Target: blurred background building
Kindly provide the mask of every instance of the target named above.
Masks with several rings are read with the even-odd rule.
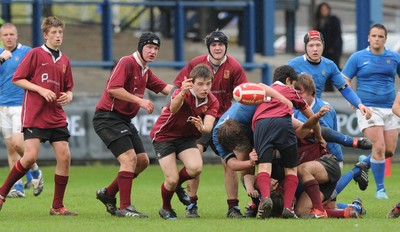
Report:
[[[303,35],[312,28],[316,6],[323,1],[317,0],[286,0],[200,1],[110,0],[1,0],[1,19],[17,24],[19,35],[19,42],[32,46],[41,45],[41,35],[40,28],[41,16],[56,15],[67,22],[62,50],[72,59],[75,84],[74,93],[74,101],[66,107],[71,135],[71,151],[74,162],[112,159],[112,156],[95,134],[91,125],[94,108],[103,89],[111,68],[120,57],[130,54],[136,50],[138,36],[144,31],[154,31],[162,37],[161,49],[156,62],[153,65],[153,71],[169,83],[173,81],[181,66],[194,57],[207,52],[203,42],[205,35],[218,27],[231,37],[227,52],[245,65],[249,80],[253,82],[263,81],[263,68],[270,74],[276,66],[284,64],[293,57],[304,51]],[[382,16],[379,20],[389,29],[387,48],[396,50],[400,48],[400,0],[328,0],[333,12],[342,21],[343,41],[342,65],[350,54],[357,50],[357,4],[374,3],[378,2],[380,6],[372,6],[373,17]],[[337,109],[339,130],[354,136],[361,135],[358,129],[355,113],[336,91],[323,97]],[[153,100],[157,106],[154,113],[150,115],[141,111],[132,122],[138,128],[150,157],[154,157],[148,134],[157,118],[166,99],[147,92],[147,97]],[[176,5],[195,4],[191,7],[184,7],[184,14],[179,22],[183,25],[182,33],[177,35],[174,21]],[[258,39],[272,36],[273,54],[264,55],[259,48],[263,46]],[[54,157],[50,146],[43,145],[39,161],[52,161]],[[0,159],[0,166],[7,165],[5,146],[0,136]],[[254,29],[251,43],[248,36],[248,17],[252,17]],[[347,158],[354,159],[361,153],[353,149],[345,150]],[[253,15],[247,16],[245,9],[250,4],[256,5]],[[261,8],[274,2],[275,10]],[[217,159],[215,155],[207,153],[206,158],[210,160]],[[288,39],[293,41],[293,48],[288,49]],[[261,21],[260,10],[266,10],[269,14],[264,14]],[[214,2],[222,3],[217,7],[209,7]],[[368,27],[373,22],[370,18],[366,23]],[[274,27],[260,28],[267,25]],[[245,4],[238,7],[239,2]],[[249,49],[250,44],[254,50]]]

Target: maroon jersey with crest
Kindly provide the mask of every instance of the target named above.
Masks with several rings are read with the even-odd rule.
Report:
[[[205,114],[216,118],[219,107],[219,103],[215,96],[211,92],[208,96],[203,102],[199,103],[195,95],[191,90],[185,96],[183,104],[177,113],[171,113],[170,108],[170,103],[167,107],[161,114],[154,125],[150,133],[150,138],[154,141],[162,142],[164,141],[168,141],[180,138],[191,137],[200,138],[201,134],[196,127],[192,123],[188,121],[189,116],[195,117],[199,116],[204,119]],[[173,93],[173,98],[178,95],[182,91],[178,89]]]
[[[207,64],[213,71],[214,77],[211,89],[211,91],[218,100],[220,104],[220,108],[218,111],[218,118],[221,117],[224,112],[228,110],[232,103],[233,97],[233,91],[235,87],[243,83],[249,82],[248,81],[247,77],[242,67],[238,61],[232,57],[227,55],[224,59],[216,72],[215,71],[209,60],[209,55],[201,55],[191,60],[181,71],[177,76],[174,82],[175,85],[180,88],[185,76],[186,77],[189,78],[189,74],[195,66],[201,63]]]
[[[106,92],[110,89],[123,88],[130,93],[140,98],[143,98],[146,88],[156,93],[160,92],[168,85],[151,72],[148,66],[143,67],[138,57],[137,52],[133,54],[121,58],[114,68],[108,80],[107,80],[105,89],[96,107],[96,110],[115,111],[123,115],[131,118],[135,117],[140,108],[138,104],[133,103],[117,99],[111,96]]]
[[[23,79],[30,81],[32,83],[52,91],[56,94],[58,100],[60,96],[61,92],[71,91],[73,87],[73,78],[69,58],[60,52],[60,56],[55,60],[48,48],[44,44],[40,47],[33,48],[24,58],[13,75],[13,82]],[[55,101],[53,102],[47,102],[39,93],[27,90],[25,90],[23,102],[21,119],[23,128],[41,128],[43,129],[64,127],[67,126],[66,115],[61,105]]]

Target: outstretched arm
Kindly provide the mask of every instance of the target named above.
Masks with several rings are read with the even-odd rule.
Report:
[[[183,105],[185,97],[190,89],[192,88],[192,79],[186,79],[186,76],[185,79],[182,83],[181,90],[182,91],[178,94],[171,100],[170,109],[171,112],[174,113],[178,112],[182,105]]]
[[[243,171],[248,169],[252,169],[255,165],[257,160],[258,160],[258,157],[254,149],[247,155],[243,154],[240,154],[241,152],[234,150],[235,157],[233,158],[231,158],[226,161],[228,166],[233,170],[236,171]],[[237,158],[236,155],[239,156],[247,156],[247,159],[244,160],[240,159]]]
[[[326,115],[326,111],[330,111],[331,110],[329,106],[326,105],[322,107],[321,108],[318,113],[315,114],[311,113],[311,115],[307,121],[301,126],[296,129],[296,133],[297,137],[302,138],[303,138],[308,135],[311,131],[313,131],[316,141],[321,143],[322,145],[326,144],[325,140],[322,138],[321,131],[319,123],[319,119]],[[306,117],[310,113],[306,109],[305,113]]]
[[[167,86],[160,92],[165,95],[169,95],[171,92],[174,86],[169,84],[167,84]]]
[[[350,86],[351,86],[351,80],[347,78],[345,78],[346,83],[347,84],[342,87],[338,89],[344,98],[353,106],[359,109],[363,116],[364,115],[368,120],[371,116],[371,110],[367,107],[363,105],[360,99]]]

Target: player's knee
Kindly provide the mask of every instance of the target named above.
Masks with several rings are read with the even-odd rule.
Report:
[[[165,180],[165,186],[166,188],[171,190],[176,188],[178,184],[178,178],[176,177],[167,177]]]
[[[382,143],[382,145],[377,144],[376,147],[374,143],[374,147],[375,155],[373,152],[373,158],[379,160],[384,159],[386,151],[385,152],[385,147]]]
[[[20,155],[22,156],[23,154],[23,146],[21,146],[17,144],[14,145],[14,150]]]
[[[71,156],[69,152],[63,152],[57,155],[56,156],[57,163],[62,164],[69,164],[71,160]],[[34,159],[32,159],[32,166],[34,162],[35,163],[37,158],[34,157]],[[26,156],[28,155],[24,155],[24,157]]]
[[[118,159],[121,165],[133,170],[136,166],[137,162],[137,157],[132,151],[132,153],[128,151],[122,154],[118,157]]]
[[[305,165],[299,165],[297,168],[297,174],[300,176],[305,175],[303,174],[307,173],[307,169]]]
[[[384,153],[386,149],[384,142],[376,142],[373,144],[373,148],[376,152],[384,154]]]
[[[34,157],[24,157],[23,160],[23,166],[27,168],[30,168],[36,161]]]
[[[143,170],[149,166],[150,162],[149,158],[148,158],[147,154],[143,153],[145,154],[138,154],[137,159],[137,166],[141,168]]]
[[[199,176],[201,174],[202,170],[202,166],[194,166],[196,167],[192,167],[188,168],[187,166],[187,171],[190,176],[195,177]]]

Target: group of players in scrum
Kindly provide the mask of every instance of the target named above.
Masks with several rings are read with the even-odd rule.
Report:
[[[336,205],[332,205],[338,193],[335,189],[341,174],[340,161],[344,157],[337,157],[325,149],[324,134],[328,143],[336,142],[349,147],[349,144],[343,143],[344,139],[333,141],[329,138],[338,138],[346,135],[328,136],[339,133],[326,126],[333,123],[337,116],[331,106],[315,97],[315,87],[311,77],[306,74],[297,75],[295,71],[288,64],[277,68],[274,74],[274,84],[272,88],[279,86],[287,86],[289,90],[295,88],[300,93],[308,98],[305,102],[314,102],[312,109],[315,114],[307,112],[310,108],[303,108],[309,104],[304,105],[300,109],[310,117],[304,121],[305,117],[300,111],[295,112],[296,117],[291,118],[296,137],[298,141],[296,155],[297,176],[300,181],[296,194],[294,212],[292,208],[292,200],[288,201],[285,206],[283,193],[285,186],[285,159],[289,154],[280,154],[279,150],[273,149],[272,154],[271,191],[260,195],[268,197],[260,198],[259,177],[255,178],[254,173],[254,166],[259,160],[260,156],[252,149],[253,134],[251,130],[252,121],[256,106],[244,105],[236,102],[220,119],[213,131],[213,141],[219,154],[232,169],[241,171],[244,184],[249,195],[252,199],[252,204],[247,208],[246,217],[256,217],[258,211],[259,218],[277,217],[292,218],[325,218],[329,217],[342,218],[358,218],[366,212],[360,199],[356,198],[352,204],[346,205],[344,209],[338,209]],[[352,171],[353,177],[358,183],[361,190],[365,190],[368,184],[368,176],[365,164],[359,162]],[[310,142],[310,134],[314,141],[313,128],[318,127],[319,120],[322,126],[322,135],[316,135],[316,141]],[[363,149],[371,149],[371,143],[365,138],[360,139],[359,147]],[[283,146],[287,146],[288,139],[278,134],[276,139],[284,142]],[[263,131],[271,131],[271,128],[264,128]],[[254,140],[258,139],[254,134]]]
[[[368,164],[364,162],[357,163],[354,168],[341,178],[341,171],[343,160],[343,155],[339,144],[367,150],[372,149],[372,143],[366,138],[352,138],[337,132],[337,124],[336,114],[332,106],[320,99],[322,89],[315,86],[311,75],[303,74],[298,75],[299,71],[288,65],[282,65],[275,70],[273,79],[274,83],[271,87],[261,84],[265,89],[266,95],[273,97],[257,106],[252,106],[235,103],[220,117],[212,131],[212,146],[217,154],[222,158],[226,170],[241,171],[243,184],[252,200],[244,216],[238,206],[230,206],[226,217],[257,217],[262,219],[271,217],[296,218],[360,218],[366,211],[360,198],[355,198],[351,204],[336,203],[336,197],[353,178],[363,192],[368,187]],[[344,80],[332,74],[331,78],[343,96],[367,118],[371,117],[371,113],[368,108],[363,105],[355,93],[346,84]],[[187,217],[198,217],[196,195],[195,211],[190,211],[192,203],[182,191],[180,177],[176,187],[176,192],[181,202],[187,205]],[[318,31],[310,31],[305,36],[304,40],[305,44],[316,41],[323,45],[323,37]],[[176,214],[168,202],[168,210],[160,210],[160,216],[165,219],[176,219]],[[304,61],[294,59],[288,63],[294,66]],[[292,107],[297,109],[292,117]],[[256,164],[258,173],[254,174]],[[228,41],[224,38],[218,41]],[[328,61],[328,65],[335,65]],[[226,187],[227,191],[232,188]]]
[[[372,143],[367,138],[350,138],[335,131],[336,116],[332,107],[319,99],[325,81],[329,78],[347,101],[359,110],[359,114],[367,119],[371,117],[371,110],[363,105],[360,99],[348,85],[333,62],[321,57],[323,46],[323,37],[318,31],[312,30],[305,35],[304,39],[306,54],[292,60],[287,64],[275,69],[272,86],[261,84],[270,98],[255,106],[243,105],[239,103],[232,104],[232,92],[235,87],[248,81],[245,73],[239,62],[227,55],[228,37],[220,31],[211,32],[205,39],[208,53],[194,58],[180,72],[174,82],[175,89],[158,79],[156,92],[168,93],[172,96],[171,101],[163,110],[150,133],[154,149],[164,176],[164,180],[161,186],[162,207],[158,212],[162,219],[171,220],[178,218],[176,212],[172,209],[171,200],[175,193],[186,208],[186,218],[199,217],[197,205],[198,179],[202,170],[202,154],[208,146],[214,147],[217,154],[221,156],[224,167],[224,178],[227,195],[228,210],[227,217],[236,218],[243,216],[238,205],[238,179],[237,171],[242,171],[244,184],[253,202],[244,216],[264,219],[273,216],[288,218],[325,218],[329,217],[342,218],[358,218],[366,212],[359,197],[350,204],[338,204],[332,206],[336,197],[353,178],[364,191],[368,185],[368,164],[360,162],[341,178],[341,164],[343,157],[339,145],[325,142],[335,143],[371,150]],[[96,194],[98,199],[106,205],[108,213],[123,217],[148,217],[138,211],[131,205],[129,196],[125,198],[124,204],[117,210],[115,193],[130,190],[115,181],[109,187],[99,190]],[[142,66],[155,59],[161,40],[153,33],[141,35],[137,53],[134,54],[137,60],[146,55],[148,59]],[[151,113],[155,107],[147,100],[141,100],[147,104],[139,105]],[[133,174],[129,174],[129,178],[134,178],[147,167],[148,162]],[[114,146],[114,153],[118,159],[121,148]],[[299,120],[293,119],[293,107],[299,111],[296,115]],[[176,159],[182,160],[183,166],[179,171]],[[182,186],[183,182],[187,182],[187,195]],[[140,88],[155,87],[148,84]],[[139,153],[146,155],[142,148]],[[312,74],[312,78],[303,72]],[[301,95],[307,96],[307,102]],[[151,45],[151,52],[146,48]],[[105,92],[103,96],[111,97]],[[257,174],[254,168],[257,164]]]
[[[282,65],[275,70],[273,79],[274,83],[271,87],[261,84],[265,89],[266,95],[273,97],[257,106],[235,103],[221,116],[212,115],[219,118],[212,132],[212,146],[216,152],[223,160],[224,165],[236,175],[236,171],[241,171],[243,183],[252,199],[252,203],[247,209],[245,217],[258,217],[263,219],[272,216],[287,218],[325,218],[329,217],[344,218],[358,218],[366,212],[360,199],[356,198],[352,204],[339,204],[345,208],[339,209],[327,203],[336,200],[336,196],[343,188],[335,189],[340,177],[343,157],[339,143],[346,146],[358,147],[364,149],[371,149],[372,145],[367,138],[351,138],[336,132],[336,113],[330,105],[316,97],[317,92],[312,77],[305,74],[298,75],[290,65]],[[191,210],[193,203],[182,190],[182,171],[189,172],[196,169],[184,157],[183,152],[176,151],[176,156],[183,161],[184,167],[179,173],[174,181],[169,182],[168,173],[162,187],[163,207],[160,211],[160,216],[165,219],[176,219],[176,212],[172,209],[170,201],[172,197],[170,188],[175,190],[181,202],[187,205],[186,217],[198,217],[197,210],[197,198],[194,204],[195,210]],[[174,93],[170,104],[157,121],[150,135],[157,154],[160,154],[159,161],[164,172],[171,167],[163,162],[163,151],[155,139],[166,134],[164,129],[168,123],[173,124],[172,112],[179,112],[175,109],[176,101],[185,106],[184,99],[189,88],[197,83],[190,74],[190,79],[184,79],[181,83],[180,90]],[[368,183],[367,164],[360,162],[350,171],[362,190],[366,190]],[[213,123],[207,122],[207,113],[203,123],[200,118],[194,124],[201,133]],[[243,217],[237,205],[228,209],[227,217]],[[221,32],[216,32],[213,38],[227,47],[227,37]],[[359,109],[368,116],[368,109],[362,105],[359,99],[350,98]],[[322,35],[312,32],[306,35],[309,41],[314,39],[321,40]],[[293,107],[299,110],[296,114],[300,121],[292,117]],[[335,151],[334,156],[327,151],[325,139],[329,142],[328,149]],[[188,175],[187,181],[200,174],[192,172]],[[299,93],[309,96],[308,103]],[[255,165],[258,165],[258,174],[255,176]],[[192,72],[199,67],[193,66]],[[347,179],[345,185],[351,180]],[[326,127],[320,127],[320,123]]]

